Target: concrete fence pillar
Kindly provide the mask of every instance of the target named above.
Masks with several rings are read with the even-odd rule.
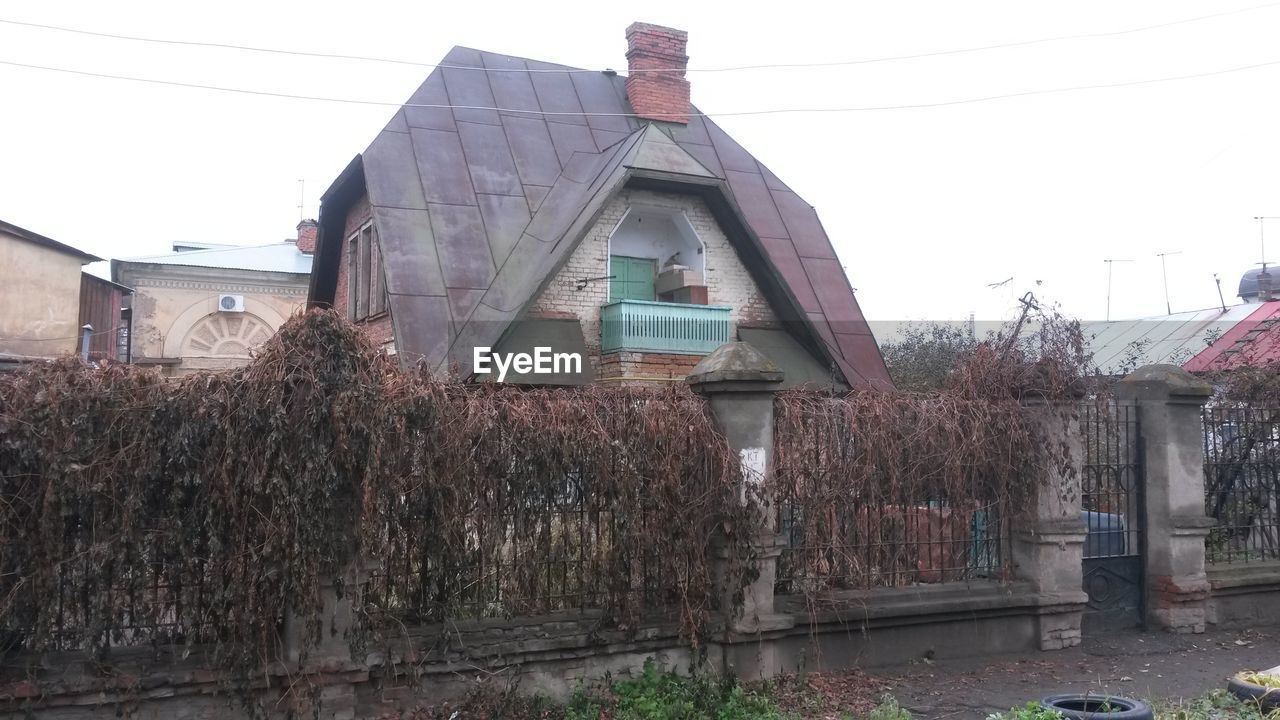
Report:
[[[1076,408],[1053,403],[1033,396],[1023,403],[1043,439],[1050,462],[1033,486],[1031,499],[1025,508],[1012,508],[1010,526],[1013,573],[1016,579],[1029,583],[1040,597],[1038,613],[1038,645],[1044,651],[1080,645],[1082,617],[1089,596],[1082,590],[1083,548],[1088,528],[1082,518],[1081,478],[1083,463],[1083,449]]]
[[[286,614],[280,658],[284,665],[284,680],[295,684],[315,690],[296,694],[291,707],[276,708],[279,716],[309,715],[320,720],[354,720],[356,703],[355,684],[368,680],[368,670],[364,663],[352,657],[352,633],[356,621],[354,602],[358,594],[360,585],[368,580],[370,567],[358,560],[349,564],[339,584],[332,579],[323,580],[320,589],[320,611],[316,621],[319,638],[313,647],[306,647],[309,619],[292,610]]]
[[[1206,604],[1210,588],[1205,572],[1205,540],[1214,521],[1205,514],[1203,435],[1201,409],[1213,392],[1210,385],[1174,365],[1153,365],[1140,368],[1116,384],[1117,399],[1138,406],[1145,483],[1146,541],[1145,562],[1146,616],[1149,623],[1176,632],[1199,633],[1205,630]]]
[[[774,462],[774,397],[783,380],[783,372],[771,361],[746,342],[730,342],[721,346],[701,361],[685,379],[695,392],[706,396],[712,412],[731,449],[737,454],[742,466],[742,490],[744,499],[749,488],[764,495],[770,485]],[[789,627],[795,623],[791,615],[777,615],[774,610],[774,589],[777,559],[786,543],[776,530],[775,506],[772,498],[763,495],[765,517],[760,518],[762,530],[752,540],[757,576],[744,590],[741,607],[726,618],[730,632],[752,633]],[[733,578],[727,578],[731,587],[736,585]]]

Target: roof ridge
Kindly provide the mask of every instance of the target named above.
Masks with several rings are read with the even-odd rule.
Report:
[[[444,61],[454,50],[464,50],[522,61],[526,63],[530,62],[562,68],[569,71],[590,72],[590,68],[582,68],[544,60],[498,52],[464,45],[453,45],[436,67],[445,67],[467,69],[475,66],[460,65]],[[475,69],[489,69],[482,65]],[[604,69],[598,72],[605,73]]]
[[[136,261],[153,258],[203,255],[209,253],[250,250],[278,246],[297,245],[292,241],[278,241],[278,242],[253,245],[230,245],[222,247],[184,251],[171,251],[167,253],[117,258],[121,261]]]

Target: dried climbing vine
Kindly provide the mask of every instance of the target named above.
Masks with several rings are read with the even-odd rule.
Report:
[[[973,345],[945,375],[940,389],[924,392],[880,392],[858,389],[840,396],[790,391],[777,398],[775,495],[780,505],[779,522],[791,545],[779,569],[780,591],[821,598],[836,590],[999,577],[1005,572],[1007,529],[1000,526],[1026,507],[1041,483],[1051,480],[1064,508],[1078,498],[1078,479],[1068,437],[1074,432],[1087,358],[1078,323],[1035,309],[1030,332],[1022,322]]]
[[[243,690],[280,656],[286,617],[296,618],[300,661],[333,628],[323,611],[322,588],[333,583],[358,598],[353,648],[397,623],[589,607],[614,626],[631,626],[647,612],[678,616],[686,636],[697,639],[715,605],[710,569],[712,541],[742,550],[751,516],[737,499],[734,459],[699,398],[683,388],[528,390],[444,381],[397,367],[333,312],[316,311],[295,317],[242,369],[166,380],[153,371],[118,365],[87,367],[69,358],[0,378],[0,654],[31,658],[50,650],[86,651],[105,663],[120,646],[203,652]],[[574,553],[597,575],[590,589],[546,579],[545,567]],[[663,574],[645,574],[645,560],[656,555],[677,559]],[[575,537],[549,515],[581,517]],[[353,566],[372,574],[367,586],[349,587]],[[588,526],[608,529],[579,545]]]

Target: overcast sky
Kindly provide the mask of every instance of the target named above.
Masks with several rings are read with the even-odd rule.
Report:
[[[1216,307],[1215,271],[1231,304],[1241,272],[1260,260],[1257,215],[1280,215],[1280,64],[1202,78],[912,109],[717,118],[723,127],[818,209],[870,319],[999,319],[1011,313],[1013,296],[1029,289],[1085,319],[1102,319],[1106,293],[1106,257],[1131,261],[1115,265],[1112,318],[1158,315],[1165,307],[1158,252],[1182,252],[1167,259],[1173,310]],[[876,59],[1086,34],[1095,35],[1226,13],[1160,28],[973,52],[824,68],[689,73],[694,101],[704,112],[915,105],[1014,93],[1197,74],[1280,61],[1280,2],[1213,0],[1010,2],[676,3],[436,2],[86,2],[5,0],[0,18],[103,32],[436,62],[455,44],[589,68],[626,68],[624,28],[635,19],[687,29],[691,68]],[[305,179],[304,213],[315,216],[319,196],[346,163],[365,148],[393,112],[391,108],[249,96],[77,76],[0,65],[0,218],[107,258],[165,252],[175,239],[259,245],[292,236],[299,216],[299,179]],[[175,81],[363,100],[403,102],[429,71],[411,66],[130,42],[0,23],[0,60]],[[1270,260],[1280,260],[1280,219],[1269,222]]]

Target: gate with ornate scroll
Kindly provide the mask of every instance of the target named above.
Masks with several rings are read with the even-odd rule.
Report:
[[[1085,633],[1137,626],[1143,624],[1144,594],[1145,506],[1142,455],[1138,408],[1107,401],[1086,404],[1082,409],[1081,420],[1085,454],[1082,479],[1082,516],[1087,528],[1083,565],[1083,589],[1089,596],[1082,629]]]

